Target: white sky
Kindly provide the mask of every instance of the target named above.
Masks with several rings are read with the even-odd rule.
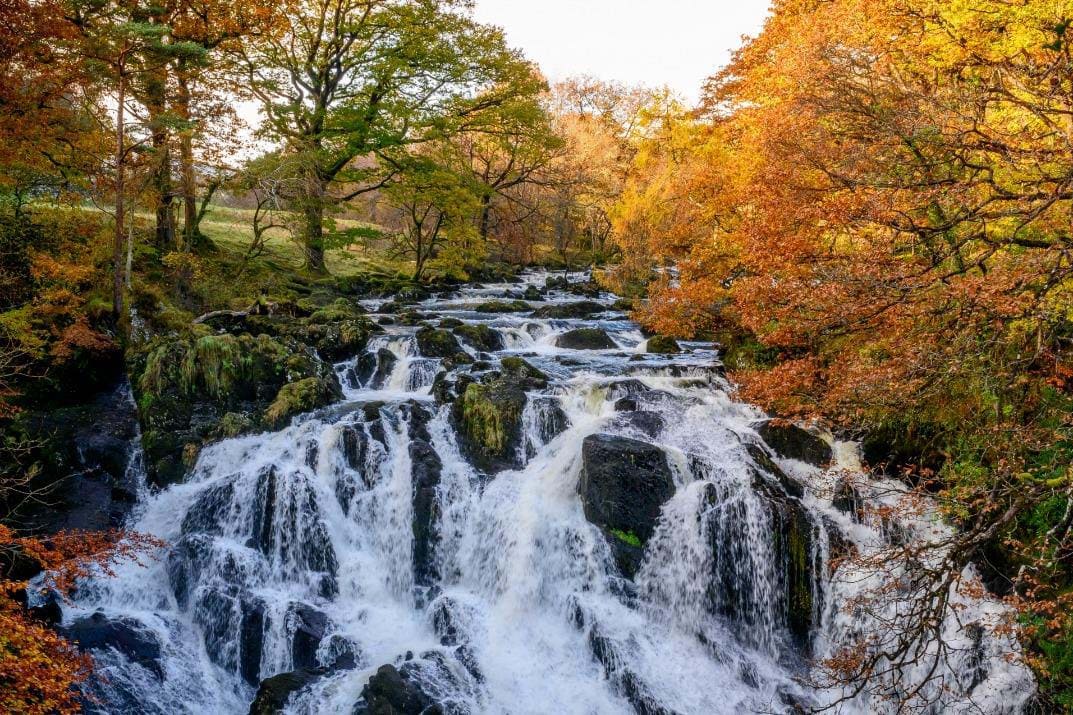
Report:
[[[697,100],[703,80],[728,61],[732,51],[740,45],[742,35],[757,35],[769,8],[769,0],[476,0],[475,18],[504,28],[509,42],[539,64],[550,81],[581,74],[633,84],[669,86],[691,100]]]

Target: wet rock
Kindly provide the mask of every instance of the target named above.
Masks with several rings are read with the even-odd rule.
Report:
[[[864,502],[859,492],[851,479],[847,478],[841,478],[836,485],[832,497],[832,506],[839,511],[850,516],[852,520],[859,523],[863,516]]]
[[[537,286],[531,285],[526,288],[522,295],[522,298],[527,301],[539,301],[543,300],[544,294]]]
[[[654,439],[665,429],[665,421],[659,413],[643,410],[639,411],[635,409],[621,416],[616,418],[616,423],[627,429],[635,431],[646,437]]]
[[[608,307],[595,301],[580,301],[569,303],[543,306],[534,312],[534,317],[549,319],[580,319],[608,311]]]
[[[454,335],[448,331],[425,327],[418,330],[416,336],[418,351],[421,356],[433,358],[449,358],[463,351]]]
[[[673,337],[657,335],[650,338],[646,344],[646,352],[658,354],[677,354],[682,351],[678,343]]]
[[[665,708],[651,692],[650,689],[634,671],[623,665],[625,659],[614,642],[604,635],[598,624],[592,624],[590,628],[588,639],[589,648],[597,662],[602,665],[606,676],[616,689],[631,705],[637,715],[676,715],[675,711]]]
[[[360,386],[366,387],[370,389],[379,389],[386,383],[398,360],[395,354],[385,348],[380,348],[374,353],[368,352],[363,354],[358,360],[356,365],[355,374]]]
[[[673,496],[675,489],[672,475],[665,455],[659,447],[643,441],[597,433],[586,438],[582,448],[582,469],[578,489],[586,518],[601,529],[608,538],[617,564],[624,575],[632,578],[640,564],[644,544],[654,533],[662,505]]]
[[[405,670],[401,671],[393,665],[384,665],[379,668],[362,691],[362,701],[353,711],[355,715],[442,715],[443,711],[442,707],[435,703],[411,677]]]
[[[439,576],[435,561],[435,549],[440,540],[439,529],[439,505],[436,494],[442,473],[442,461],[432,445],[427,425],[432,415],[420,405],[413,405],[410,410],[410,438],[409,451],[412,465],[413,513],[413,545],[412,554],[415,585],[422,587],[430,587]]]
[[[545,288],[551,290],[566,290],[570,284],[568,277],[564,275],[565,276],[550,276],[545,279]]]
[[[822,438],[785,420],[777,419],[769,419],[755,428],[764,441],[775,453],[784,458],[802,461],[816,466],[825,467],[829,465],[833,457],[832,449]]]
[[[458,430],[462,449],[478,468],[491,472],[520,466],[518,448],[521,442],[521,417],[527,401],[526,391],[546,387],[547,379],[543,373],[518,357],[506,357],[501,362],[499,372],[488,373],[477,383],[469,383],[455,404],[451,415]]]
[[[77,644],[80,650],[87,651],[113,649],[124,655],[128,660],[141,666],[162,680],[164,675],[161,663],[161,643],[155,634],[137,620],[125,617],[110,618],[99,610],[89,616],[78,620],[62,630],[65,637]]]
[[[464,342],[477,350],[487,352],[494,352],[503,349],[504,345],[503,339],[499,332],[485,325],[477,324],[470,324],[456,327],[453,332]]]
[[[342,398],[342,393],[336,378],[319,377],[310,377],[284,385],[278,392],[276,397],[265,411],[264,418],[265,424],[276,429],[284,426],[292,417],[329,404]]]
[[[600,350],[617,348],[617,344],[612,340],[605,330],[598,328],[579,328],[567,332],[557,337],[556,342],[557,347],[578,350]]]
[[[341,392],[332,366],[320,359],[314,348],[289,335],[276,337],[266,334],[212,335],[195,338],[158,338],[131,356],[129,371],[138,377],[134,383],[143,433],[142,440],[150,482],[160,487],[182,480],[202,445],[234,430],[220,428],[227,414],[248,415],[247,427],[251,429],[287,419],[297,410],[312,409],[339,398]]]
[[[526,302],[521,300],[512,300],[510,301],[489,301],[478,305],[474,308],[475,312],[496,314],[522,312],[529,312],[534,308]]]
[[[288,629],[291,634],[291,654],[294,667],[298,669],[317,667],[317,650],[328,628],[328,617],[322,612],[306,604],[292,604],[288,611],[287,618]]]
[[[441,318],[439,322],[439,327],[442,329],[453,329],[461,327],[465,325],[463,321],[456,318],[449,317],[447,318]]]
[[[307,687],[325,675],[326,671],[322,669],[300,669],[295,671],[278,674],[262,681],[258,687],[255,697],[250,706],[249,715],[277,715],[284,712],[285,707],[291,696]]]

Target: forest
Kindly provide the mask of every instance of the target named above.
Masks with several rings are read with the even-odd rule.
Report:
[[[462,536],[473,530],[567,590],[547,597],[549,585],[516,600],[561,616],[584,668],[552,649],[533,658],[567,662],[600,683],[576,702],[577,712],[1073,713],[1073,3],[1067,0],[774,0],[763,30],[711,72],[698,105],[672,91],[581,76],[550,82],[501,29],[475,20],[470,0],[9,0],[0,4],[0,711],[43,714],[77,712],[539,712],[495,669],[497,611],[524,579]],[[346,599],[343,516],[394,529],[368,455],[403,445],[407,472],[402,529],[413,574],[384,587],[437,629],[440,647],[473,676],[452,690],[430,675],[436,658],[406,646],[389,666],[377,639],[339,646],[347,631],[331,605]],[[193,519],[222,508],[200,497],[185,511],[151,526],[202,481],[238,521],[246,476],[276,521],[255,514],[244,550],[263,552],[271,574],[248,589],[263,597],[300,582],[302,607],[213,590],[206,573],[233,578],[196,546],[223,529]],[[684,659],[734,633],[732,691],[750,693],[734,705],[670,692],[644,663],[647,641],[616,634],[643,614],[673,631],[659,646]],[[164,572],[167,607],[195,622],[201,645],[196,657],[135,626],[130,615],[103,623],[119,585]],[[707,416],[763,410],[765,426],[731,429],[747,456],[707,455],[708,464],[674,440],[697,406],[720,401]],[[321,419],[342,436],[314,438],[293,473],[326,480],[326,449],[349,461],[359,485],[283,475],[286,451],[264,460],[280,472],[241,471],[254,450],[302,443],[296,431]],[[628,470],[614,475],[620,490],[645,475],[635,494],[598,494],[599,463],[612,464],[635,432],[587,426],[621,411],[663,417]],[[179,680],[173,667],[219,679],[160,686],[168,698],[141,711],[116,694],[135,665],[168,683]],[[573,475],[581,505],[511,512],[529,500],[556,469]],[[778,563],[773,597],[758,572],[720,571],[718,550],[747,542],[756,562]],[[459,612],[441,616],[465,586],[490,621],[462,637]],[[696,556],[667,523],[701,524],[716,555]],[[1033,691],[1003,703],[1005,666],[1025,670]],[[696,557],[706,576],[681,585],[657,570]],[[533,492],[497,494],[503,471],[534,478]],[[522,547],[505,533],[544,520],[548,531]],[[711,476],[744,469],[741,495]],[[883,534],[881,549],[854,545],[865,527]],[[261,619],[252,674],[247,651],[251,619]],[[354,554],[395,552],[352,535]],[[198,694],[219,687],[235,699],[198,703]],[[854,445],[861,462],[838,462],[841,445]],[[561,560],[596,563],[583,579]],[[277,663],[269,644],[283,637],[288,656]],[[986,627],[971,622],[977,609],[995,616]],[[322,540],[295,547],[287,533]],[[321,490],[338,497],[329,517]]]

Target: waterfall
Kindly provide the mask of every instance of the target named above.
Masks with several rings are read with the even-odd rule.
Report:
[[[476,305],[538,288],[545,306],[581,300],[560,288],[543,290],[547,274],[530,273],[520,283],[475,287],[418,305],[423,314],[489,327],[499,335],[504,349],[456,364],[420,354],[413,327],[392,325],[356,358],[335,366],[345,396],[339,405],[297,418],[282,431],[225,440],[204,449],[184,482],[154,493],[144,490],[128,527],[166,540],[167,555],[144,565],[119,564],[114,577],[91,579],[64,610],[64,625],[107,624],[110,646],[92,651],[98,668],[87,688],[87,710],[111,713],[245,713],[266,679],[279,687],[288,713],[368,713],[378,698],[406,697],[416,713],[709,713],[786,712],[834,701],[841,693],[812,690],[806,683],[811,667],[880,621],[843,607],[879,577],[834,564],[835,541],[865,552],[883,546],[892,525],[849,507],[836,486],[847,472],[860,477],[854,499],[895,502],[905,491],[899,484],[868,482],[850,444],[836,443],[830,466],[815,466],[766,446],[761,411],[735,400],[711,344],[691,341],[676,355],[646,355],[642,333],[602,295],[607,311],[568,319],[477,313]],[[941,664],[946,676],[937,712],[1017,713],[1032,698],[1035,683],[1026,667],[1003,656],[1018,645],[991,625],[1005,614],[1002,604],[958,593],[960,622],[946,624],[947,638],[964,646]],[[518,358],[543,375],[509,394],[525,401],[501,469],[481,468],[459,433],[459,411],[437,396],[441,382],[462,377],[488,386]],[[604,331],[616,347],[592,350],[558,347],[559,336],[580,326]],[[926,509],[898,527],[903,538],[928,538],[944,532],[937,516]],[[843,704],[842,713],[896,712],[895,705],[861,695]],[[906,685],[926,674],[905,672]]]

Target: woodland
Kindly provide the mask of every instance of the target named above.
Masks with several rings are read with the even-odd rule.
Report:
[[[1073,712],[1073,33],[1073,3],[1063,0],[775,0],[764,28],[708,79],[697,107],[666,89],[628,86],[583,76],[552,83],[496,28],[474,21],[468,0],[7,0],[0,10],[0,711],[16,713],[81,713],[93,663],[28,595],[36,587],[69,595],[88,572],[155,558],[167,546],[112,519],[67,519],[75,431],[101,390],[129,375],[153,489],[177,482],[209,442],[273,426],[337,398],[287,337],[340,357],[376,330],[347,301],[376,295],[402,304],[448,287],[508,278],[524,268],[591,271],[600,288],[625,296],[633,318],[654,335],[715,342],[738,397],[782,418],[859,442],[868,468],[899,481],[936,506],[952,532],[940,545],[909,542],[892,547],[873,568],[924,562],[899,584],[903,608],[880,648],[870,635],[821,665],[830,685],[869,690],[940,642],[952,586],[977,589],[1009,607],[1008,628],[1038,683],[1037,712]],[[218,338],[206,326],[216,320],[277,314],[301,319],[271,337]],[[204,426],[179,419],[186,393],[209,395],[223,405]],[[227,401],[245,382],[278,386],[245,417]],[[883,691],[904,712],[929,712],[912,691]],[[963,584],[970,563],[979,581]]]

